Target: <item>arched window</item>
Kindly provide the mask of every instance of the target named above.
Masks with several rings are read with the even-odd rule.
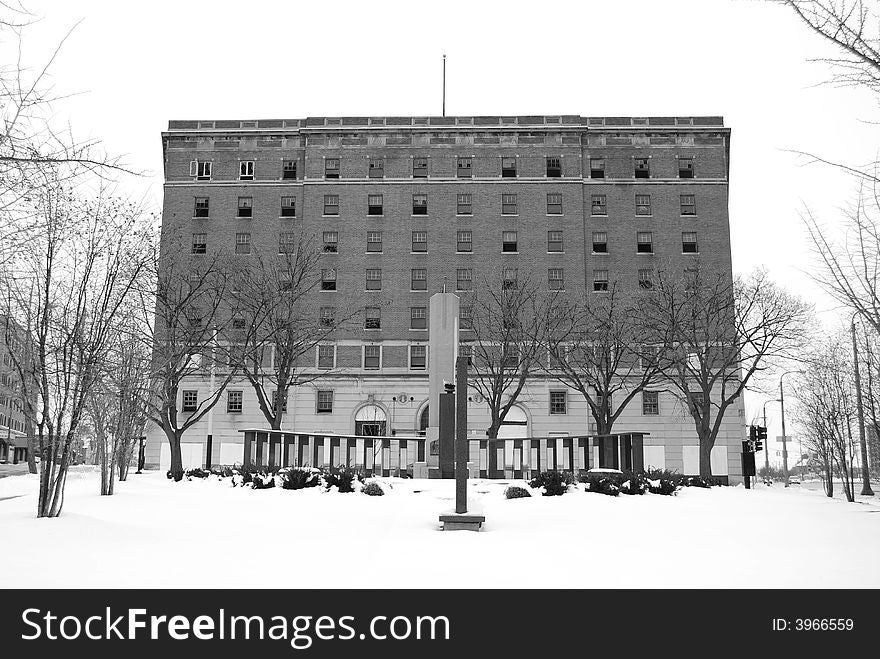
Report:
[[[503,439],[524,438],[528,436],[528,419],[526,413],[521,407],[514,405],[508,412],[498,432],[498,438]]]
[[[421,435],[425,435],[429,424],[429,406],[425,405],[420,415],[419,420],[419,432]]]
[[[362,436],[384,436],[386,433],[386,416],[384,410],[377,405],[368,404],[360,408],[357,412],[355,418],[355,435]]]

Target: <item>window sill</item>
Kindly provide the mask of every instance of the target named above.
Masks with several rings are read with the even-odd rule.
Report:
[[[519,214],[517,213],[502,213],[501,216],[504,217],[519,217]]]
[[[698,255],[701,253],[698,251],[682,251],[682,255]]]
[[[193,216],[192,219],[197,220],[209,220],[211,219],[210,216]]]
[[[427,331],[428,328],[412,328],[411,326],[410,330],[413,331]]]
[[[367,215],[367,219],[376,218],[381,219],[385,218],[384,213],[376,214],[372,214],[368,213]]]
[[[591,251],[591,255],[598,256],[608,256],[609,254],[610,253],[606,251],[602,252]]]
[[[411,251],[410,254],[413,255],[427,255],[427,250],[423,250],[419,251]]]
[[[456,213],[456,217],[473,217],[473,213],[461,214],[463,213]]]
[[[367,293],[373,293],[382,292],[382,289],[364,289],[364,292]]]
[[[697,218],[697,215],[695,214],[680,214],[680,217],[685,218]]]
[[[591,213],[590,217],[596,217],[605,218],[609,217],[607,213],[601,214]]]
[[[562,250],[554,251],[547,250],[547,254],[564,254],[566,253]]]
[[[637,250],[636,254],[639,256],[653,256],[656,254],[653,252],[638,252]]]
[[[458,255],[473,255],[473,251],[456,251],[455,254]]]
[[[338,213],[334,214],[328,214],[324,213],[326,214],[322,214],[322,217],[327,218],[335,218],[339,217],[339,214]]]
[[[297,219],[297,216],[295,215],[290,215],[284,216],[286,215],[281,215],[280,214],[279,219],[283,220],[296,219]]]
[[[363,328],[363,331],[368,332],[379,332],[381,331],[381,327],[377,328]]]
[[[564,216],[564,213],[546,213],[546,216],[549,217],[560,217]]]
[[[368,255],[381,255],[384,253],[381,251],[366,251],[365,254]]]
[[[637,214],[633,217],[640,218],[651,218],[654,216],[651,214]]]
[[[511,255],[519,255],[519,251],[508,251],[502,250],[501,252],[502,254]]]
[[[424,217],[428,217],[428,215],[427,213],[423,214],[418,214],[414,213],[410,215],[412,216],[410,217],[420,217],[418,218]]]
[[[240,414],[243,412],[240,410],[227,410],[227,414]]]

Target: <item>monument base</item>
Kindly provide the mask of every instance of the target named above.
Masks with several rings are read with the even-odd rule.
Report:
[[[439,516],[439,520],[443,525],[443,531],[462,530],[479,531],[482,525],[485,521],[485,517],[480,511],[470,510],[464,513],[457,513],[453,510],[443,512]]]

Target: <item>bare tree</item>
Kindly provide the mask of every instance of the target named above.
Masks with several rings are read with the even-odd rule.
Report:
[[[27,414],[35,425],[41,463],[37,516],[54,518],[62,513],[66,477],[72,458],[73,445],[90,396],[99,379],[109,349],[115,318],[142,271],[141,247],[145,238],[141,209],[100,191],[94,199],[80,199],[65,185],[49,178],[33,199],[34,213],[40,217],[45,231],[32,235],[10,260],[2,276],[6,341],[12,341],[17,333],[22,333],[28,350],[9,352],[21,386]]]
[[[193,411],[183,411],[180,397],[181,387],[191,377],[204,382],[219,363],[223,367],[219,340],[231,320],[226,296],[230,285],[230,268],[228,260],[218,253],[184,257],[181,235],[170,233],[163,238],[163,248],[155,250],[152,261],[153,275],[149,287],[141,291],[140,317],[141,341],[152,349],[151,390],[145,402],[148,416],[165,434],[170,446],[172,478],[179,481],[183,478],[181,439],[184,433],[201,420],[216,405],[235,372],[225,367],[205,397],[197,401]]]
[[[470,336],[464,346],[470,353],[469,384],[484,398],[489,410],[490,420],[487,435],[489,439],[495,439],[505,418],[521,394],[529,378],[540,369],[540,360],[546,353],[542,348],[544,334],[547,328],[547,313],[555,296],[546,296],[528,279],[508,278],[497,280],[487,279],[479,290],[465,296],[462,304],[471,309]]]
[[[611,433],[615,422],[633,399],[655,381],[659,372],[659,356],[662,352],[662,346],[647,345],[654,338],[644,325],[640,312],[642,296],[623,291],[615,283],[608,291],[600,295],[589,294],[577,302],[555,308],[548,316],[549,326],[545,341],[550,358],[546,371],[552,378],[581,393],[587,403],[596,426],[596,432],[601,435]]]
[[[747,278],[731,280],[727,274],[711,270],[696,262],[682,274],[661,270],[654,294],[647,297],[644,309],[645,321],[666,348],[660,356],[660,366],[666,379],[694,421],[700,445],[700,476],[711,476],[710,456],[727,410],[742,395],[754,376],[790,356],[806,337],[810,306],[779,288],[768,279],[765,272],[757,271]]]
[[[846,498],[851,502],[855,500],[854,471],[855,444],[852,429],[857,418],[853,376],[852,359],[846,335],[841,333],[827,338],[819,347],[804,356],[804,361],[810,365],[798,378],[798,403],[795,416],[807,432],[807,449],[813,453],[822,471],[826,495],[831,497],[833,493],[833,475],[837,475],[842,481]]]
[[[332,318],[321,318],[310,301],[311,293],[320,282],[319,253],[312,240],[301,233],[295,235],[296,241],[282,244],[283,252],[278,255],[252,254],[245,263],[236,267],[230,299],[232,318],[223,335],[228,363],[248,380],[256,395],[259,407],[271,429],[281,429],[286,409],[286,403],[290,389],[310,382],[327,373],[304,369],[305,365],[312,366],[316,346],[330,337],[355,315],[361,313],[353,303],[337,309]]]

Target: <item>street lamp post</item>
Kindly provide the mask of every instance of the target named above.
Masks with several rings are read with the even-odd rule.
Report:
[[[856,337],[855,316],[854,312],[851,321],[851,329],[853,349],[854,371],[856,390],[857,411],[860,442],[860,454],[862,481],[862,489],[860,494],[863,496],[873,496],[874,494],[870,485],[870,475],[868,467],[867,444],[866,439],[863,407],[859,368],[859,361]]]
[[[765,468],[766,478],[770,479],[769,451],[769,446],[764,446],[765,458]],[[764,402],[762,407],[763,413],[763,425],[766,430],[767,427],[767,422],[766,407],[767,403],[772,402],[779,402],[779,399],[769,399]],[[769,444],[769,440],[767,443]]]
[[[785,427],[784,396],[783,383],[783,376],[792,373],[801,373],[805,372],[801,370],[785,371],[780,377],[780,398],[782,435],[783,449],[783,467],[784,487],[789,487],[789,481],[787,457],[787,437]]]

